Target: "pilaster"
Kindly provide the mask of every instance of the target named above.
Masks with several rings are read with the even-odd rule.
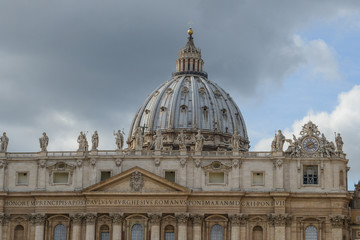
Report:
[[[85,215],[86,227],[86,236],[85,240],[95,240],[95,225],[97,217],[95,213],[88,213]]]
[[[193,224],[193,235],[192,239],[202,240],[201,228],[202,229],[203,218],[204,218],[202,214],[195,214],[191,216],[191,217]]]
[[[332,229],[331,231],[332,233],[332,239],[334,240],[338,239],[342,239],[342,231],[345,225],[345,216],[341,215],[332,215],[334,216],[330,216],[330,221]]]
[[[72,231],[71,240],[74,240],[81,239],[81,226],[83,218],[84,217],[83,214],[78,213],[71,216],[72,226]]]
[[[178,238],[176,239],[187,240],[187,223],[189,218],[189,214],[187,213],[180,213],[182,214],[177,214],[176,217],[178,225]]]
[[[122,213],[115,213],[111,215],[113,224],[113,230],[112,239],[115,240],[122,240],[122,227],[124,218]]]
[[[32,223],[35,227],[35,240],[44,240],[44,227],[46,219],[46,218],[45,214],[40,213],[36,213],[31,215],[31,221]]]
[[[149,216],[151,227],[151,240],[159,240],[160,238],[160,230],[161,214],[153,213],[155,214],[150,214]]]

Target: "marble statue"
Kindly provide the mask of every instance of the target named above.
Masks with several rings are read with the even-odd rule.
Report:
[[[77,142],[79,143],[79,147],[78,151],[87,151],[88,149],[88,143],[85,133],[84,133],[81,131],[79,136],[78,137]]]
[[[186,150],[186,135],[185,135],[183,130],[181,130],[179,135],[178,135],[177,139],[179,142],[179,149],[182,150]]]
[[[240,147],[240,138],[241,138],[236,129],[235,131],[232,138],[232,143],[233,151],[238,151]]]
[[[158,129],[157,131],[156,129],[155,142],[155,150],[159,151],[160,150],[162,149],[163,145],[163,140],[161,132],[162,131]]]
[[[44,131],[42,135],[39,139],[41,151],[47,151],[47,147],[49,142],[49,138]]]
[[[142,150],[143,142],[143,135],[142,131],[140,127],[139,126],[136,130],[135,135],[135,150]]]
[[[278,130],[278,134],[275,136],[276,146],[276,151],[278,152],[282,152],[283,150],[283,146],[285,141],[285,137],[282,133],[281,130]]]
[[[195,136],[195,151],[202,151],[204,143],[205,138],[202,136],[204,135],[202,135],[200,130],[198,130],[197,134]]]
[[[121,130],[116,131],[118,132],[113,131],[115,132],[113,133],[115,137],[115,142],[118,150],[122,150],[124,143],[124,137],[122,133],[121,134]]]
[[[97,150],[99,142],[99,138],[98,133],[96,130],[92,136],[92,150]]]
[[[300,152],[300,144],[298,140],[294,134],[293,135],[293,140],[289,139],[285,139],[287,140],[285,141],[289,143],[289,146],[287,150],[285,151],[288,153],[290,153],[290,157],[295,157],[299,156]]]
[[[1,152],[6,152],[7,150],[8,145],[9,141],[9,139],[6,134],[6,131],[5,133],[4,131],[3,136],[0,137],[1,145]]]
[[[344,144],[341,136],[340,133],[338,133],[335,140],[336,144],[337,152],[343,152],[343,144]]]
[[[327,141],[326,137],[322,133],[320,140],[320,149],[323,154],[328,157],[330,157],[335,154],[335,149],[336,151],[335,144],[332,142]]]

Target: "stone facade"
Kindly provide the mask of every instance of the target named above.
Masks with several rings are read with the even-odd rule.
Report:
[[[323,136],[312,122],[305,124],[299,136],[289,140],[279,131],[274,140],[272,152],[248,152],[249,142],[244,121],[239,110],[228,94],[216,85],[207,80],[207,74],[202,71],[203,63],[200,52],[194,45],[192,36],[193,32],[189,30],[189,42],[181,51],[173,81],[174,89],[159,88],[140,109],[131,127],[127,148],[123,150],[123,137],[121,132],[115,133],[117,150],[98,150],[99,139],[96,131],[92,138],[92,146],[90,151],[85,135],[81,132],[78,139],[79,151],[50,152],[46,148],[50,138],[42,143],[40,152],[26,153],[0,152],[0,239],[7,240],[108,240],[214,240],[283,240],[287,239],[298,240],[350,240],[360,236],[359,222],[357,218],[360,214],[359,185],[353,194],[347,191],[348,160],[342,150],[342,140],[336,139],[337,148]],[[182,105],[174,109],[189,91],[193,97],[188,102],[199,101],[189,107],[191,115],[190,127],[181,126],[173,119],[179,119],[178,111],[188,110]],[[170,116],[165,130],[159,124],[166,118],[162,116]],[[200,119],[202,114],[217,123],[209,127],[207,118]],[[283,151],[284,142],[290,143],[289,149]],[[201,104],[212,104],[210,111]],[[202,85],[199,89],[189,86],[192,84]],[[351,212],[348,207],[354,193]],[[166,107],[160,102],[168,99]],[[146,107],[152,100],[151,109]]]

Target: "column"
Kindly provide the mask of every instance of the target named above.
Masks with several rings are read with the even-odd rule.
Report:
[[[75,180],[75,190],[79,191],[80,190],[82,189],[83,185],[82,179],[83,177],[83,160],[79,159],[76,161]]]
[[[332,228],[331,232],[332,234],[332,240],[342,239],[342,230],[345,224],[345,217],[341,215],[333,215],[335,216],[330,216],[330,220]]]
[[[10,215],[6,214],[1,214],[0,217],[0,239],[5,240],[6,240],[10,239],[9,226]]]
[[[240,215],[236,214],[230,216],[231,226],[231,240],[239,240],[240,238],[240,227],[241,219]]]
[[[45,182],[46,184],[46,160],[42,159],[38,161],[38,169],[37,186],[37,190],[41,191],[45,191],[46,187]]]
[[[113,228],[112,240],[122,240],[122,226],[124,218],[122,213],[115,213],[111,215],[113,223],[112,230]]]
[[[187,213],[184,213],[176,215],[178,226],[178,238],[176,239],[187,240],[187,224],[188,218],[189,218]]]
[[[195,240],[201,240],[202,238],[202,231],[203,215],[199,214],[194,214],[193,216],[192,214],[193,228],[193,235],[192,239]]]
[[[5,159],[1,159],[0,162],[0,191],[4,191],[5,187],[5,169],[7,166],[7,161]]]
[[[160,230],[161,214],[158,214],[154,213],[149,216],[151,227],[151,240],[160,240]]]
[[[283,174],[283,160],[281,159],[277,159],[272,163],[274,164],[275,180],[275,189],[284,189]]]
[[[269,216],[269,220],[271,224],[275,227],[275,238],[273,239],[280,240],[285,240],[286,234],[285,229],[287,224],[291,218],[288,214],[270,214]]]
[[[95,230],[96,214],[92,213],[89,213],[85,215],[86,225],[86,235],[85,240],[95,240]]]
[[[178,168],[178,171],[179,173],[177,177],[179,185],[186,186],[187,178],[187,170],[186,163],[187,161],[185,157],[179,160],[180,168]],[[182,154],[182,152],[179,153]],[[185,154],[186,156],[186,151]]]
[[[248,215],[246,214],[239,214],[239,222],[240,226],[239,228],[240,234],[240,238],[241,240],[245,240],[247,239],[246,236],[246,232],[247,234],[246,230],[248,218]]]
[[[44,240],[44,226],[46,219],[45,214],[37,213],[38,214],[33,214],[31,218],[32,222],[35,226],[35,240]]]
[[[194,171],[194,189],[201,189],[201,183],[202,175],[200,165],[201,167],[201,159],[195,159],[194,162],[195,166]]]
[[[79,213],[78,213],[71,216],[72,224],[72,233],[71,240],[76,240],[81,239],[81,224],[83,219],[83,215]]]

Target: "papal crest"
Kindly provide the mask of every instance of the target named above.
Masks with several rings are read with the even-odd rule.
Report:
[[[131,174],[130,182],[130,186],[132,190],[137,192],[141,190],[143,188],[144,184],[144,180],[141,172],[136,171]]]

